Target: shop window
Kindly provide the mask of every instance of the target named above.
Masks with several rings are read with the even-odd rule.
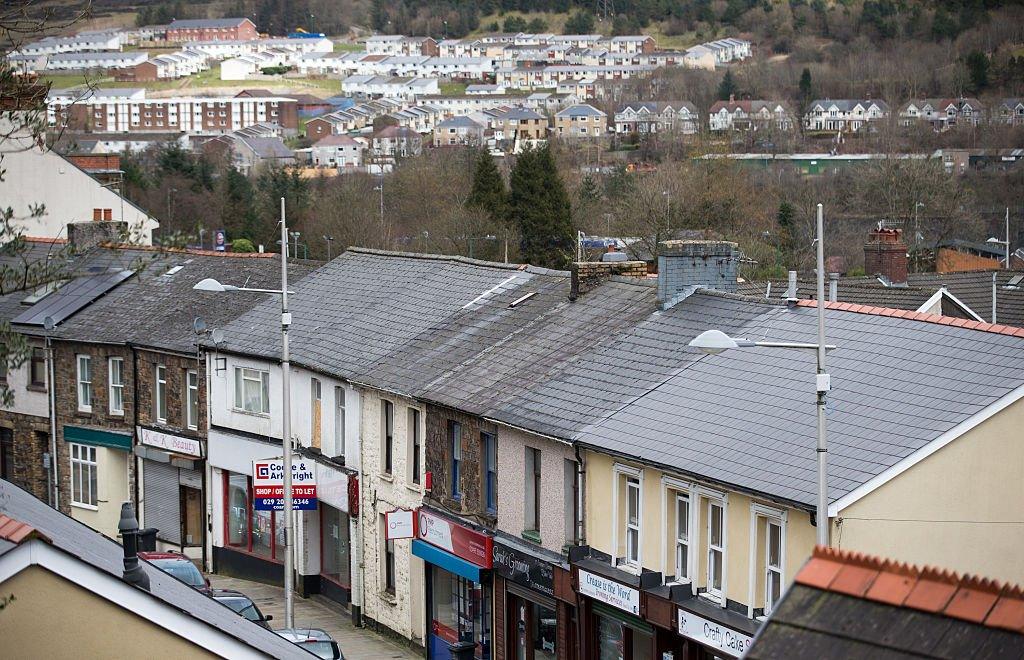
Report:
[[[225,533],[227,545],[241,548],[248,551],[249,547],[249,517],[250,503],[248,477],[244,475],[231,473],[225,473],[226,505],[226,528]]]
[[[460,641],[471,641],[477,645],[473,656],[478,660],[488,660],[492,657],[491,636],[491,595],[489,586],[455,575],[436,565],[430,565],[431,597],[428,625],[430,649],[446,649],[449,644]]]
[[[124,415],[124,359],[119,357],[111,357],[108,362],[109,380],[109,411],[111,415]]]
[[[167,382],[166,367],[162,365],[155,366],[155,392],[154,396],[155,408],[155,417],[157,421],[163,423],[167,422],[167,411],[168,407],[167,402]]]
[[[186,406],[186,420],[187,428],[194,430],[198,429],[199,417],[199,379],[197,370],[187,370],[186,375],[187,403]]]
[[[320,380],[316,378],[310,378],[311,390],[310,394],[311,404],[311,446],[318,449],[321,448],[322,410],[322,385]]]
[[[415,408],[409,408],[408,415],[408,441],[410,456],[408,462],[410,469],[409,482],[418,486],[421,482],[421,467],[422,435],[420,425],[420,411]]]
[[[524,487],[525,498],[524,505],[524,536],[540,543],[541,491],[541,450],[527,446],[525,450]]]
[[[32,351],[30,365],[30,386],[34,388],[45,388],[47,380],[46,375],[46,367],[45,350],[42,348],[33,348]]]
[[[510,594],[509,601],[512,619],[513,651],[512,657],[518,660],[554,660],[558,657],[556,651],[557,637],[557,615],[552,607]]]
[[[260,414],[269,414],[269,372],[255,369],[240,367],[235,367],[235,385],[234,408],[248,412]]]
[[[451,498],[458,501],[461,497],[460,484],[460,474],[462,447],[461,428],[461,424],[454,421],[449,421],[448,427],[451,462]]]
[[[69,443],[71,468],[72,504],[89,508],[96,508],[98,501],[97,473],[98,469],[97,454],[97,448],[93,446],[74,443]]]
[[[77,355],[77,380],[78,410],[82,412],[91,412],[92,406],[92,388],[91,365],[91,357],[88,355]]]
[[[381,436],[382,470],[383,474],[391,476],[393,469],[394,421],[394,407],[393,403],[387,400],[381,400]]]
[[[482,453],[484,458],[483,465],[483,487],[485,498],[486,511],[492,515],[496,513],[497,505],[496,499],[497,495],[496,469],[497,465],[496,446],[496,438],[494,434],[485,432],[481,432],[481,437]]]
[[[346,417],[345,406],[346,402],[345,398],[346,394],[344,387],[339,386],[334,388],[335,396],[335,439],[334,456],[344,458],[345,452]]]
[[[251,536],[251,552],[256,555],[268,558],[272,557],[273,551],[273,539],[274,535],[273,522],[273,511],[251,510],[250,528]]]
[[[319,506],[321,518],[321,575],[342,586],[346,587],[350,586],[350,563],[349,518],[345,512],[320,502]]]

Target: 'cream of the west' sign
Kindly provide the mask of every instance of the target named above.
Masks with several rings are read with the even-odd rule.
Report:
[[[578,571],[580,593],[635,615],[639,615],[640,591],[632,588],[610,579],[582,570]]]
[[[693,613],[678,609],[678,621],[679,633],[684,636],[695,640],[707,646],[715,648],[735,657],[741,656],[751,644],[752,637],[703,618]]]

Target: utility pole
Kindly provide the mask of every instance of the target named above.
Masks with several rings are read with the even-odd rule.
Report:
[[[816,251],[817,261],[817,366],[816,380],[817,400],[817,425],[818,439],[817,444],[818,472],[817,545],[829,546],[829,526],[827,484],[826,404],[826,397],[830,387],[830,377],[826,370],[825,360],[826,356],[825,331],[825,310],[823,226],[823,205],[819,203],[817,207],[816,227],[817,231]]]
[[[288,333],[291,322],[291,315],[288,310],[288,276],[287,272],[288,250],[288,235],[285,212],[285,197],[280,199],[282,253],[281,258],[281,298],[282,370],[283,417],[282,430],[284,475],[283,480],[285,525],[284,552],[285,627],[290,629],[294,627],[293,603],[294,579],[294,516],[292,488],[291,404],[290,399],[290,362]]]

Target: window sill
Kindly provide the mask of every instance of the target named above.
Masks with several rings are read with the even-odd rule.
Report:
[[[630,563],[622,562],[617,562],[615,567],[623,571],[637,575],[641,575],[641,568],[639,564]]]
[[[395,482],[394,481],[394,475],[385,472],[382,472],[378,475],[381,480],[391,483]]]
[[[526,540],[530,541],[539,545],[542,544],[542,539],[539,531],[535,530],[523,530],[521,534],[522,538]]]
[[[269,419],[270,417],[270,413],[265,413],[249,411],[243,409],[235,408],[231,408],[232,412],[244,415],[249,416],[260,418]]]
[[[423,495],[423,490],[422,486],[418,484],[406,483],[405,486],[409,491],[419,494]]]
[[[125,414],[124,415],[124,411],[109,411],[108,413],[108,417],[123,419]]]
[[[725,607],[725,603],[723,597],[719,595],[712,595],[705,591],[698,593],[698,597],[721,607]]]
[[[390,605],[395,606],[398,604],[398,600],[395,594],[388,591],[382,591],[379,595],[380,600]]]
[[[45,385],[27,385],[25,389],[28,391],[42,393],[47,393],[48,391]]]
[[[99,507],[95,505],[84,504],[84,503],[71,502],[71,508],[77,508],[90,511],[98,511]]]

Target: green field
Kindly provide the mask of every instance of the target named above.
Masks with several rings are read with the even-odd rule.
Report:
[[[336,41],[333,44],[333,52],[356,52],[364,50],[364,46],[362,44],[344,43]]]

